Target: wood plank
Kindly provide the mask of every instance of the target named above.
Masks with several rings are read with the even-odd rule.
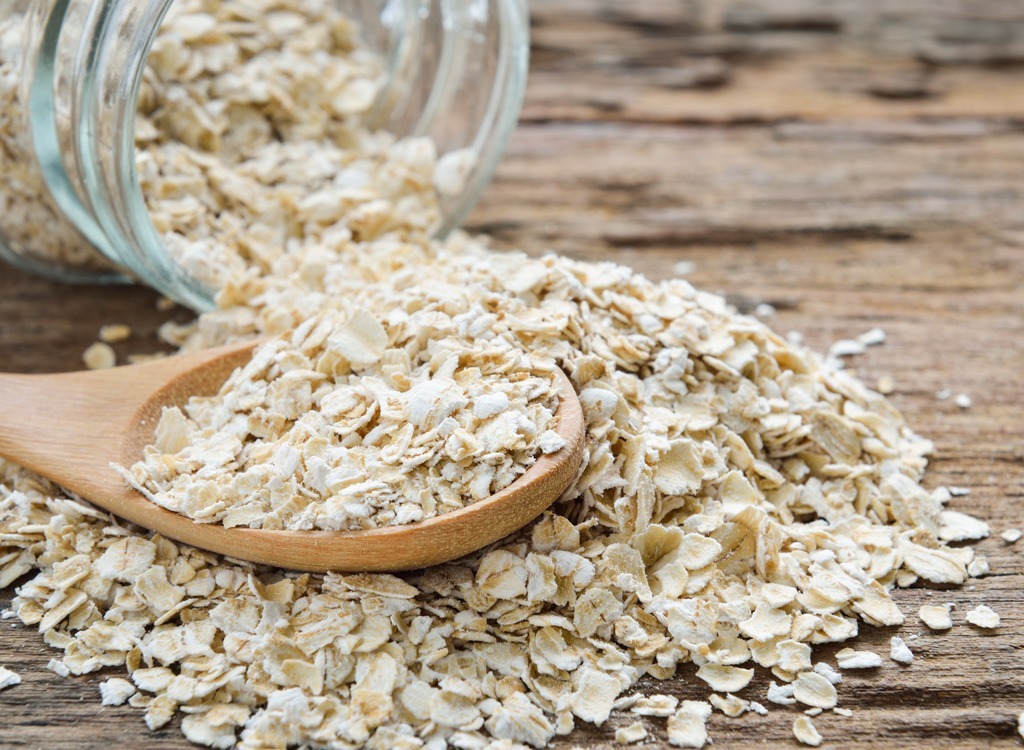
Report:
[[[701,288],[723,291],[744,310],[766,301],[779,309],[771,324],[780,331],[801,330],[816,349],[878,325],[889,333],[886,344],[850,361],[869,383],[886,374],[895,380],[894,402],[936,447],[926,484],[969,486],[973,494],[952,500],[951,507],[980,514],[997,532],[1024,524],[1024,235],[1024,98],[1020,77],[1024,8],[1017,0],[909,0],[894,5],[880,0],[648,0],[551,0],[535,7],[535,66],[523,122],[494,184],[471,221],[505,247],[522,246],[537,254],[551,247],[576,257],[627,263],[658,279],[671,276],[680,260],[694,264],[686,277]],[[913,665],[847,675],[840,696],[853,718],[820,717],[816,723],[832,746],[847,748],[1019,747],[1014,720],[1024,708],[1024,541],[1012,547],[995,536],[978,545],[991,562],[993,575],[951,591],[916,588],[896,593],[909,617],[901,632],[917,655]],[[132,708],[100,708],[96,683],[107,673],[62,680],[44,669],[52,653],[29,627],[0,623],[0,662],[22,673],[25,684],[0,693],[0,746],[21,748],[190,747],[173,724],[152,735]],[[0,368],[18,371],[71,370],[102,323],[131,322],[138,335],[117,347],[119,355],[158,350],[155,329],[165,319],[186,314],[157,312],[154,293],[136,288],[70,288],[44,282],[5,268],[0,271]],[[769,717],[713,718],[709,727],[718,747],[792,746],[793,710],[775,706]],[[932,634],[913,615],[921,603],[955,601],[958,626],[949,634]],[[990,634],[963,624],[963,612],[985,602],[1004,618],[1000,630]],[[612,748],[612,733],[608,725],[559,739],[558,747]],[[705,694],[689,669],[674,680],[643,687],[691,699]],[[890,630],[865,628],[858,646],[887,653]],[[967,411],[934,396],[941,388],[972,396]],[[768,677],[761,671],[745,695],[762,698]],[[664,719],[644,723],[664,746]]]

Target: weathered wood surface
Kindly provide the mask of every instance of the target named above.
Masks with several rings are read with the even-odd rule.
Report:
[[[534,6],[535,65],[522,123],[498,177],[471,223],[494,234],[497,244],[628,263],[655,277],[670,276],[681,259],[695,264],[688,277],[702,288],[725,291],[742,307],[766,301],[779,308],[773,324],[781,331],[799,329],[817,347],[880,325],[889,341],[850,362],[870,382],[884,374],[895,378],[894,402],[937,447],[926,483],[969,486],[973,493],[951,504],[989,519],[995,533],[1024,525],[1024,7],[1018,0],[917,0],[900,2],[843,0],[547,0]],[[991,562],[993,575],[948,592],[915,588],[896,595],[910,615],[901,635],[917,634],[914,665],[847,675],[840,696],[854,717],[824,716],[815,720],[830,746],[847,748],[1020,747],[1015,722],[1024,705],[1024,541],[1010,547],[996,535],[978,546]],[[44,669],[51,654],[37,632],[4,622],[0,639],[0,661],[23,674],[23,685],[0,693],[0,748],[189,747],[173,725],[152,736],[134,709],[99,707],[96,675],[64,681]],[[0,272],[0,369],[21,371],[72,370],[102,323],[130,322],[138,332],[118,353],[156,350],[155,327],[169,316],[156,310],[151,292],[57,287],[3,268]],[[712,718],[710,726],[717,748],[793,745],[790,729],[796,711],[778,707],[768,717]],[[956,602],[954,631],[931,635],[912,614],[922,602]],[[964,611],[981,602],[994,607],[1004,620],[996,633],[964,625]],[[560,747],[613,748],[611,725],[560,739]],[[656,689],[686,698],[703,695],[690,670]],[[866,629],[860,645],[887,654],[889,631]],[[974,399],[967,411],[934,395],[946,388]],[[768,679],[763,673],[745,695],[762,698]],[[664,719],[644,723],[663,745]]]

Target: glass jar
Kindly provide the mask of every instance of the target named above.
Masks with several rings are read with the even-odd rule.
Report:
[[[120,282],[136,279],[197,310],[211,308],[214,291],[174,261],[149,214],[136,166],[136,119],[145,70],[160,25],[175,0],[0,0],[0,255],[21,268],[62,281]],[[524,94],[528,54],[528,24],[525,0],[327,0],[354,22],[360,42],[380,61],[381,72],[372,104],[358,115],[366,126],[398,136],[427,136],[435,143],[440,164],[446,159],[460,178],[437,193],[440,218],[433,229],[441,238],[464,220],[491,178],[516,121]]]

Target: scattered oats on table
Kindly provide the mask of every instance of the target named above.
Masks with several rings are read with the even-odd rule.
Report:
[[[890,658],[895,661],[901,664],[908,665],[912,663],[914,656],[912,651],[903,639],[898,636],[892,636],[890,640]]]
[[[809,717],[805,716],[800,716],[795,719],[793,725],[793,733],[797,740],[802,744],[814,747],[820,746],[823,742],[823,738]]]
[[[936,630],[949,630],[953,625],[951,614],[952,604],[944,605],[924,605],[919,608],[919,617],[929,629]]]
[[[688,700],[683,702],[679,710],[668,719],[667,726],[667,734],[670,745],[683,748],[703,748],[708,741],[706,722],[710,717],[712,710],[711,705],[703,701],[696,701]]]
[[[850,648],[844,648],[837,652],[836,657],[837,664],[840,670],[855,669],[871,669],[880,667],[882,664],[882,659],[877,653],[870,651],[860,651]]]
[[[112,368],[116,365],[116,355],[113,349],[106,343],[99,341],[89,346],[83,353],[82,359],[87,369],[92,370]]]
[[[616,743],[625,745],[639,742],[647,738],[647,731],[641,722],[635,722],[632,724],[616,729],[615,738]]]
[[[20,675],[6,667],[0,665],[0,690],[16,686],[21,683],[22,680]]]
[[[968,623],[984,629],[994,629],[999,627],[1001,623],[1001,618],[995,611],[986,605],[979,605],[968,611],[965,616]]]
[[[109,344],[121,342],[125,341],[131,337],[132,333],[131,327],[125,324],[109,324],[101,327],[98,333],[98,337],[101,342]]]

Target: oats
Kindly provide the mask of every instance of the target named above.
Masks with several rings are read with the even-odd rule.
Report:
[[[100,341],[92,344],[82,353],[82,360],[88,370],[93,370],[111,368],[116,365],[116,355],[113,349],[106,343]]]
[[[125,582],[133,583],[138,576],[150,569],[156,559],[157,547],[153,542],[147,539],[135,537],[127,537],[113,542],[103,553],[95,563],[94,568],[97,574],[103,578]]]
[[[583,668],[578,685],[572,696],[572,713],[581,719],[599,726],[608,719],[615,699],[621,689],[621,685],[615,678],[591,668]]]
[[[236,734],[233,726],[213,726],[206,719],[206,715],[201,713],[187,715],[182,719],[181,726],[182,732],[189,741],[201,745],[214,748],[226,749],[234,747],[236,743]]]
[[[890,642],[890,657],[895,661],[902,664],[907,665],[911,664],[913,660],[913,653],[902,638],[893,635]]]
[[[697,444],[690,440],[678,440],[660,457],[654,477],[655,486],[665,494],[674,495],[684,495],[700,488],[704,472],[702,460]],[[714,540],[704,540],[710,543]]]
[[[56,659],[50,659],[47,664],[47,669],[61,677],[68,677],[71,673],[70,669],[62,662]]]
[[[132,334],[132,330],[130,326],[123,324],[109,324],[101,327],[98,333],[98,337],[101,342],[109,344],[122,342],[130,338]]]
[[[837,694],[835,686],[826,678],[816,672],[804,672],[798,675],[794,683],[794,691],[793,695],[796,700],[806,705],[823,709],[828,709],[834,707],[837,701]]]
[[[934,583],[945,583],[958,584],[963,583],[966,577],[966,567],[950,550],[930,549],[908,542],[904,542],[902,548],[907,568],[924,579]]]
[[[615,733],[615,740],[617,744],[626,745],[636,743],[646,739],[647,732],[642,723],[636,722],[632,724],[618,728]]]
[[[1020,540],[1022,536],[1021,530],[1016,528],[1009,528],[1002,532],[1000,536],[1007,544],[1013,544]]]
[[[708,698],[711,704],[725,715],[731,718],[735,718],[746,712],[750,706],[750,702],[730,694],[724,697],[717,694],[713,694]]]
[[[796,598],[798,591],[795,587],[773,583],[763,585],[760,591],[760,595],[769,606],[777,609],[781,608],[790,603]]]
[[[388,343],[388,333],[377,318],[368,311],[359,309],[335,326],[327,341],[326,351],[339,355],[354,367],[366,367],[380,361]]]
[[[754,676],[754,670],[730,666],[713,664],[705,664],[697,670],[697,677],[704,681],[714,690],[718,692],[734,693],[740,691],[748,685]]]
[[[1024,712],[1021,712],[1018,717],[1017,724],[1018,734],[1024,739]]]
[[[990,568],[987,559],[984,555],[976,555],[974,559],[967,565],[967,572],[970,577],[975,578],[985,577],[990,572]]]
[[[919,610],[919,617],[925,624],[929,628],[933,630],[947,630],[951,628],[953,623],[950,615],[951,605],[923,605]]]
[[[117,706],[122,705],[126,702],[137,692],[135,685],[125,679],[112,677],[107,679],[99,684],[101,696],[101,704],[106,706],[111,705]]]
[[[816,673],[826,678],[831,683],[835,685],[842,683],[842,675],[828,664],[824,662],[820,662],[814,665],[813,670]]]
[[[21,678],[19,674],[4,666],[0,666],[0,690],[1,690],[15,686],[21,683]]]
[[[886,340],[887,336],[884,330],[876,327],[858,336],[857,341],[866,346],[875,346],[883,344]]]
[[[712,708],[708,703],[701,701],[692,701],[688,700],[683,702],[678,711],[668,719],[667,730],[669,744],[676,747],[689,748],[703,748],[708,741],[708,737],[705,723],[711,714]]]
[[[629,709],[631,712],[639,715],[665,717],[671,716],[676,711],[679,701],[674,696],[666,695],[650,695],[652,696],[640,697]]]
[[[834,342],[829,349],[829,358],[843,358],[863,354],[866,350],[866,345],[861,342],[850,339],[841,339]]]
[[[135,583],[134,590],[139,599],[147,605],[154,611],[161,614],[170,610],[184,598],[185,594],[183,589],[168,582],[166,569],[161,566],[155,566],[138,576]]]
[[[780,641],[777,646],[779,655],[778,668],[793,674],[811,669],[811,649],[809,645],[791,639]]]
[[[972,399],[966,394],[961,393],[955,396],[954,402],[960,409],[964,410],[969,409],[972,405]]]
[[[996,612],[986,605],[979,605],[966,613],[966,618],[967,622],[978,627],[988,629],[998,628],[1000,625],[1000,617]]]
[[[795,719],[793,725],[793,733],[797,740],[801,743],[808,746],[817,747],[822,744],[823,739],[811,720],[806,716],[800,716]]]
[[[776,609],[766,604],[759,604],[752,617],[739,624],[739,629],[754,641],[766,641],[774,637],[789,635],[792,623],[792,616],[782,610]]]
[[[969,515],[954,511],[945,510],[940,515],[940,538],[945,541],[958,541],[982,539],[988,536],[990,532],[988,524]]]
[[[840,670],[855,669],[871,669],[880,667],[882,664],[882,659],[878,654],[870,651],[858,651],[851,648],[844,648],[836,653],[837,664]]]
[[[497,738],[528,744],[536,748],[546,747],[554,735],[555,730],[543,711],[530,701],[523,693],[515,692],[504,701],[487,720],[486,726],[491,735]]]
[[[480,712],[473,699],[450,690],[441,690],[434,693],[430,703],[430,717],[433,722],[445,727],[460,728],[471,724],[479,718]]]
[[[767,694],[767,699],[771,702],[781,705],[791,705],[797,703],[794,697],[795,686],[791,684],[784,684],[780,686],[771,680]]]

